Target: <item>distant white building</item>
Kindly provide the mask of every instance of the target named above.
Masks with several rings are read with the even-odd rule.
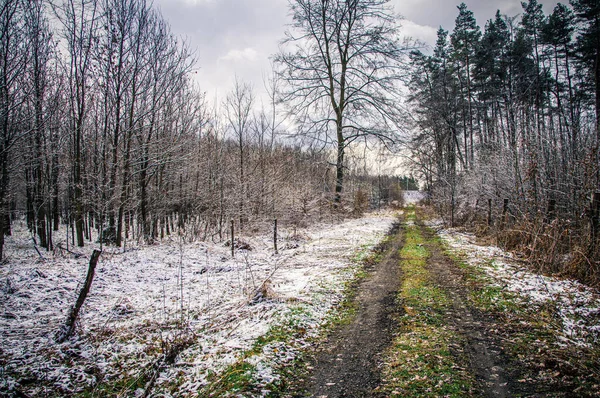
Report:
[[[415,204],[419,202],[424,199],[425,199],[426,195],[426,192],[422,191],[416,191],[412,190],[414,191],[403,191],[403,195],[405,204],[407,205],[411,204]]]

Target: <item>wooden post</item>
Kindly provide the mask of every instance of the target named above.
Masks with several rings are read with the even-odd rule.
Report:
[[[274,219],[274,238],[273,236],[274,242],[274,246],[275,254],[278,254],[277,239],[277,219]]]
[[[61,343],[67,339],[74,333],[77,319],[81,308],[90,290],[94,276],[97,263],[101,253],[101,250],[94,250],[91,257],[85,282],[81,290],[75,305],[71,310],[64,329],[59,333],[58,342]]]
[[[232,259],[235,255],[234,236],[234,221],[232,218],[231,223],[231,251]]]
[[[492,199],[488,199],[488,215],[487,222],[488,226],[491,226],[492,224]]]

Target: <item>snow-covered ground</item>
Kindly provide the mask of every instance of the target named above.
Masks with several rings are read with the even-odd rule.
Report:
[[[521,264],[517,264],[509,254],[497,247],[476,245],[474,235],[465,233],[450,229],[439,229],[438,234],[449,244],[450,248],[464,254],[468,263],[481,268],[495,285],[517,295],[531,305],[549,304],[556,309],[557,322],[561,333],[560,340],[565,344],[573,344],[587,346],[600,343],[600,296],[599,292],[576,281],[545,276],[529,271]],[[436,229],[441,228],[441,223],[433,224]]]
[[[294,233],[281,229],[278,255],[273,252],[271,236],[243,238],[253,249],[237,251],[235,258],[231,258],[230,247],[209,243],[184,243],[174,237],[152,246],[130,246],[125,250],[106,247],[100,258],[91,290],[80,317],[78,335],[62,344],[56,343],[55,334],[64,323],[84,280],[93,245],[80,250],[81,256],[76,257],[67,252],[43,253],[43,260],[34,249],[31,238],[22,225],[17,225],[13,237],[9,237],[5,247],[6,261],[0,268],[0,294],[2,302],[0,313],[0,395],[20,390],[33,395],[68,395],[94,385],[100,381],[125,380],[132,382],[155,364],[163,348],[183,334],[193,337],[193,343],[177,357],[173,366],[162,368],[156,380],[155,392],[177,379],[177,396],[193,393],[206,384],[208,374],[220,372],[232,363],[272,326],[286,318],[301,303],[305,326],[309,333],[315,333],[331,307],[340,299],[345,281],[352,278],[356,269],[351,259],[360,251],[372,247],[382,238],[394,221],[393,213],[383,212],[334,224],[322,224]],[[251,358],[266,383],[273,378],[268,359]],[[268,352],[291,356],[281,347],[264,347]],[[254,300],[262,285],[268,298]]]

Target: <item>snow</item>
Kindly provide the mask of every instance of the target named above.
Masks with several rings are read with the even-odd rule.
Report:
[[[307,337],[317,332],[327,313],[341,297],[344,282],[352,278],[357,269],[352,259],[358,252],[372,247],[384,236],[394,220],[393,213],[381,212],[335,224],[319,224],[302,231],[287,231],[280,225],[280,254],[273,253],[271,236],[242,237],[253,249],[237,251],[235,258],[231,258],[231,248],[223,245],[203,242],[188,243],[174,237],[155,245],[128,245],[125,250],[107,246],[100,258],[90,293],[80,315],[78,335],[62,344],[56,343],[55,334],[64,323],[85,278],[93,245],[77,250],[81,255],[75,256],[65,251],[41,252],[43,259],[36,253],[24,225],[17,225],[12,237],[8,237],[5,249],[7,260],[0,270],[0,294],[2,301],[0,322],[0,394],[13,392],[18,389],[32,395],[43,395],[47,389],[61,395],[76,393],[99,383],[127,379],[133,382],[157,363],[165,346],[185,336],[193,336],[191,343],[175,360],[173,365],[161,368],[153,390],[169,397],[168,385],[178,378],[177,396],[192,394],[205,385],[210,374],[220,372],[234,362],[274,325],[294,316],[307,331]],[[257,370],[257,379],[267,383],[274,380],[273,366],[291,360],[306,342],[299,341],[293,348],[266,344],[261,353],[249,359]],[[253,300],[263,281],[267,298]]]
[[[435,227],[443,240],[449,244],[450,248],[466,256],[467,262],[482,269],[495,285],[501,287],[507,291],[518,295],[524,302],[534,306],[549,306],[555,310],[562,344],[572,344],[580,346],[591,346],[600,342],[600,295],[598,291],[573,280],[562,279],[538,274],[517,263],[512,256],[497,247],[476,245],[476,236],[453,229],[440,229],[440,223],[431,223],[430,226]]]

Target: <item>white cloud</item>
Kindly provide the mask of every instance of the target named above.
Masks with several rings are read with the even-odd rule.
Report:
[[[425,25],[420,25],[412,21],[408,20],[402,20],[401,36],[410,37],[418,40],[432,46],[435,44],[437,37],[437,31],[438,29],[431,26]]]
[[[254,48],[248,47],[242,50],[236,49],[230,50],[226,55],[219,58],[219,61],[223,61],[236,63],[245,62],[253,62],[257,60],[258,56],[258,52]]]

